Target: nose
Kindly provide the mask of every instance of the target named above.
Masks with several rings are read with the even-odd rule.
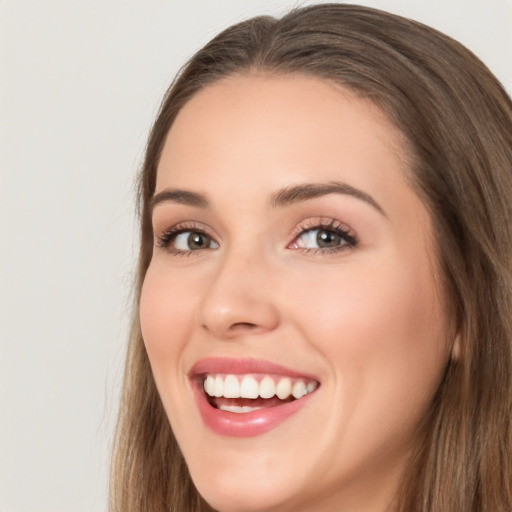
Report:
[[[279,323],[279,313],[275,300],[276,296],[273,287],[272,272],[269,265],[265,263],[264,259],[234,253],[225,257],[213,273],[198,309],[198,322],[201,327],[218,338],[227,339],[246,334],[257,334],[271,331],[276,328]]]

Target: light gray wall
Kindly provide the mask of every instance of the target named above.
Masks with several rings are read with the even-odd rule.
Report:
[[[81,2],[66,0],[0,0],[0,414],[0,509],[4,512],[98,512],[105,509],[108,457],[118,397],[127,327],[130,282],[135,250],[132,182],[141,157],[147,131],[165,87],[187,57],[221,29],[243,18],[260,13],[281,14],[298,2],[267,0],[90,0]],[[468,46],[489,65],[510,91],[512,87],[512,0],[376,0],[363,3],[409,16],[443,30]]]

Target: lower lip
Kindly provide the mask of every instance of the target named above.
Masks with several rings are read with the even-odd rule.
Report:
[[[234,437],[251,437],[263,434],[271,430],[276,427],[288,418],[298,412],[302,407],[308,403],[314,392],[307,395],[297,400],[277,406],[265,408],[246,413],[234,413],[218,409],[212,406],[208,401],[204,392],[198,386],[194,386],[195,396],[203,421],[211,430],[220,435]]]

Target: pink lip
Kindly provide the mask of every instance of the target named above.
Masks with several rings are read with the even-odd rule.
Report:
[[[224,436],[239,437],[250,437],[260,435],[274,428],[308,404],[315,392],[308,394],[300,399],[277,406],[240,414],[220,410],[210,405],[202,388],[202,375],[209,373],[238,374],[276,374],[299,378],[319,380],[312,376],[297,372],[268,361],[252,359],[209,358],[197,362],[188,373],[193,386],[195,398],[202,418],[205,424],[216,433]]]
[[[265,360],[257,359],[243,359],[221,358],[208,358],[199,361],[193,366],[189,372],[191,378],[197,377],[198,375],[210,373],[233,374],[248,374],[253,373],[258,374],[275,374],[298,378],[302,378],[312,380],[319,380],[314,376],[298,372],[277,364]]]

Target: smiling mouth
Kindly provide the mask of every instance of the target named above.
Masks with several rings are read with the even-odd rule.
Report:
[[[319,385],[318,381],[311,379],[272,375],[250,374],[243,375],[233,374],[210,374],[203,375],[203,389],[209,404],[213,407],[220,410],[233,413],[248,413],[268,408],[280,406],[300,399],[316,390]]]

